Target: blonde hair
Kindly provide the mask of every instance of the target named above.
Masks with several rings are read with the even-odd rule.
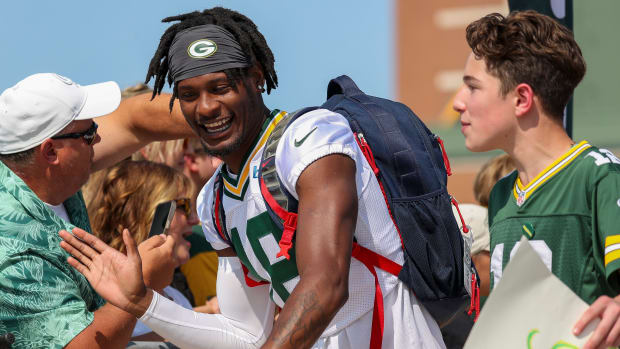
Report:
[[[122,230],[128,228],[137,244],[143,241],[147,238],[149,228],[154,216],[155,207],[160,203],[183,197],[191,198],[194,189],[191,181],[179,171],[163,164],[146,161],[122,161],[122,162],[106,170],[101,171],[101,185],[87,205],[93,231],[99,238],[112,247],[123,252],[125,248],[122,238]]]
[[[178,139],[176,140],[163,141],[157,142],[153,142],[147,145],[141,150],[134,153],[131,158],[135,161],[142,160],[146,160],[159,163],[163,163],[176,169],[181,169],[179,164],[175,163],[175,158],[182,156],[187,145],[185,139]]]
[[[121,98],[123,99],[131,97],[138,95],[149,93],[152,93],[153,90],[147,85],[143,83],[138,83],[138,84],[125,88],[121,93]]]
[[[477,201],[484,207],[488,207],[491,190],[498,180],[515,170],[515,164],[508,154],[502,154],[490,160],[482,166],[477,175],[474,182],[474,195]]]

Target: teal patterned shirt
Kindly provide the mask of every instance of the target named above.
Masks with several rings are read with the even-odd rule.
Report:
[[[93,312],[104,304],[104,300],[94,291],[86,279],[66,262],[68,255],[59,245],[61,239],[57,232],[62,229],[69,231],[76,226],[90,232],[89,220],[81,192],[76,193],[63,203],[72,223],[66,222],[50,210],[20,178],[0,161],[0,335],[11,331],[15,336],[14,348],[62,348],[89,325],[94,317]]]

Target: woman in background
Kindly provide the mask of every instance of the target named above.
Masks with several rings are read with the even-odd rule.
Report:
[[[191,205],[191,197],[194,191],[193,183],[179,171],[163,164],[146,161],[124,161],[107,170],[99,177],[98,190],[93,192],[92,197],[87,206],[94,234],[115,249],[125,252],[122,236],[123,229],[128,229],[138,244],[147,239],[150,227],[157,205],[167,201],[174,201],[177,208],[167,234],[175,239],[176,245],[173,255],[168,256],[169,268],[164,272],[158,273],[158,280],[150,280],[156,291],[189,309],[193,308],[187,298],[180,292],[170,286],[175,269],[189,260],[190,243],[184,238],[192,233],[192,226],[198,223],[197,216]],[[147,327],[138,321],[132,337],[139,340],[162,340]],[[155,263],[143,259],[142,264],[143,270]]]

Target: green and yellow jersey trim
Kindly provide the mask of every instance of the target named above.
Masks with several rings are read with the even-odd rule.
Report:
[[[606,237],[605,242],[605,255],[604,260],[605,266],[614,261],[620,259],[620,235],[614,235]]]
[[[525,187],[517,176],[515,183],[513,193],[516,201],[519,202],[519,196],[523,197],[521,203],[529,198],[536,189],[537,189],[547,181],[571,163],[585,150],[592,146],[585,140],[573,146],[570,150],[555,161],[539,174]]]
[[[248,186],[249,180],[251,159],[253,159],[257,152],[262,148],[270,134],[278,123],[287,113],[284,111],[274,110],[274,111],[263,127],[263,131],[257,140],[255,145],[245,158],[239,175],[235,178],[227,175],[227,171],[222,171],[222,175],[224,187],[224,192],[226,195],[236,199],[241,200]]]

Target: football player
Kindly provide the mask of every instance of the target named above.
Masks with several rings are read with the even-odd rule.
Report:
[[[177,21],[164,33],[147,75],[155,78],[155,94],[160,91],[166,81],[175,82],[171,104],[178,98],[185,119],[202,141],[210,154],[220,157],[224,163],[198,196],[198,211],[205,235],[220,257],[217,281],[218,300],[222,315],[199,314],[186,310],[145,288],[139,273],[139,258],[128,236],[128,256],[115,253],[92,236],[79,231],[74,233],[95,248],[90,248],[65,232],[61,234],[73,247],[63,244],[82,264],[74,259],[69,262],[88,277],[96,290],[110,302],[134,314],[161,336],[181,347],[254,348],[264,344],[263,348],[445,348],[437,323],[411,291],[395,276],[351,257],[354,237],[358,245],[402,265],[404,258],[399,236],[374,173],[360,149],[346,119],[341,115],[322,108],[308,112],[289,124],[277,147],[276,169],[284,187],[299,201],[297,231],[284,247],[281,230],[272,222],[264,203],[257,174],[267,138],[287,112],[265,107],[262,94],[275,88],[277,84],[273,54],[255,24],[242,14],[222,7],[168,18],[164,22]],[[220,175],[223,195],[217,196],[214,189]],[[283,308],[274,324],[274,304]]]

